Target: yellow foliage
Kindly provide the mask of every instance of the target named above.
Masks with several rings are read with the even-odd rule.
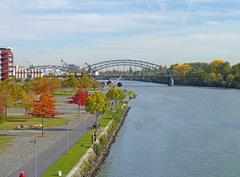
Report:
[[[191,69],[191,65],[187,64],[179,64],[175,65],[173,69],[175,74],[178,75],[184,75],[188,72],[191,71],[192,67]]]
[[[210,67],[212,72],[218,72],[218,68],[224,64],[226,62],[223,60],[218,59],[220,60],[214,60],[210,63]]]

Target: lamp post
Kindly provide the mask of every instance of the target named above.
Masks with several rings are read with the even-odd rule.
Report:
[[[34,138],[36,139],[30,142],[34,144],[34,175],[35,173],[34,177],[37,177],[37,138]]]
[[[42,117],[42,138],[44,135],[44,128],[43,121],[44,123],[43,118],[43,113],[41,117]]]
[[[84,119],[84,123],[85,135],[87,134],[87,120],[85,114],[85,112],[83,112]]]
[[[66,124],[66,153],[68,153],[68,121]]]

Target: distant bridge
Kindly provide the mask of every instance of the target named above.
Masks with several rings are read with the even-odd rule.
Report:
[[[111,60],[100,62],[94,64],[88,65],[87,63],[88,66],[81,69],[81,72],[86,72],[91,75],[97,78],[98,79],[108,79],[112,77],[120,77],[120,75],[123,79],[138,80],[161,82],[167,83],[169,85],[173,85],[174,83],[173,74],[172,76],[171,71],[166,71],[168,70],[160,65],[149,62],[138,60],[129,60],[124,59],[122,60]],[[126,67],[130,68],[132,67],[141,69],[141,71],[136,71],[128,72],[122,71],[124,72],[116,72],[118,71],[108,73],[105,71],[104,73],[104,70],[111,68],[112,68],[112,72],[114,67]]]
[[[137,67],[150,71],[159,71],[161,67],[162,66],[153,63],[144,61],[136,60],[109,60],[107,61],[99,62],[88,66],[84,68],[81,69],[83,70],[87,70],[89,74],[90,73],[94,73],[102,70],[108,68],[119,66]]]

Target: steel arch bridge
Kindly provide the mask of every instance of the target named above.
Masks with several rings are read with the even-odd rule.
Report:
[[[155,72],[160,71],[161,66],[153,63],[144,61],[136,60],[128,60],[122,59],[124,60],[111,60],[100,62],[93,64],[81,69],[83,71],[87,71],[89,73],[93,73],[99,71],[100,71],[107,68],[119,66],[123,66],[136,67],[144,69],[148,71],[153,71]]]

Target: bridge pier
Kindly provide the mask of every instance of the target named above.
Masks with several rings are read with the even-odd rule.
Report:
[[[174,79],[171,75],[168,80],[168,86],[174,86]]]

